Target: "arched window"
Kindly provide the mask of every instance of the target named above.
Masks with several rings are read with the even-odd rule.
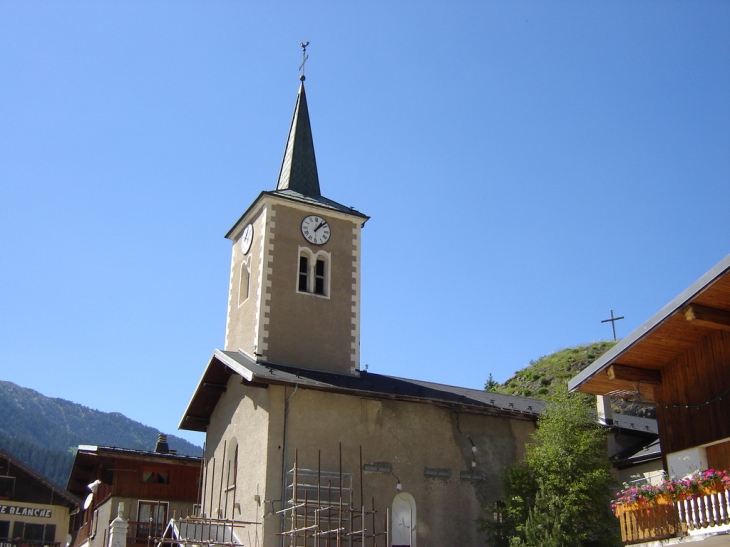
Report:
[[[309,284],[309,267],[310,261],[308,253],[300,252],[299,263],[298,286],[298,292],[308,292]]]
[[[298,259],[297,288],[297,292],[313,294],[321,296],[329,296],[329,292],[330,282],[329,278],[330,270],[330,254],[324,251],[315,252],[305,247],[300,247]]]

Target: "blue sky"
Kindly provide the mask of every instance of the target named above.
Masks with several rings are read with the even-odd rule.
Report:
[[[118,411],[144,423],[202,444],[202,435],[174,431],[214,348],[223,346],[230,251],[224,235],[261,190],[275,187],[298,85],[299,41],[308,41],[307,92],[323,194],[372,216],[363,232],[362,361],[374,372],[480,388],[490,373],[501,382],[531,360],[565,347],[611,337],[610,325],[599,322],[615,309],[619,337],[625,336],[730,252],[730,3],[723,1],[467,2],[164,2],[160,1],[50,2],[0,2],[0,379],[106,411]]]

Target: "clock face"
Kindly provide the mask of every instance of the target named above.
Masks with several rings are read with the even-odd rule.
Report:
[[[311,243],[318,245],[323,245],[330,239],[330,228],[326,220],[316,215],[311,215],[304,218],[302,222],[301,229],[304,238]]]
[[[252,224],[248,224],[244,229],[241,238],[241,249],[244,255],[248,253],[251,247],[253,238],[253,228]]]

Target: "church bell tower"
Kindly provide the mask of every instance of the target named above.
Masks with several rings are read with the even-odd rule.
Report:
[[[352,208],[344,206],[321,195],[303,77],[301,81],[276,189],[262,192],[225,236],[233,242],[225,346],[227,351],[241,351],[257,361],[344,374],[357,374],[359,370],[360,318],[360,276],[361,230],[369,217]]]

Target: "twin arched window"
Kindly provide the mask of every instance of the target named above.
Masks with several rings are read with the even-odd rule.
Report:
[[[315,253],[310,249],[305,247],[299,247],[299,254],[298,272],[297,283],[297,291],[303,293],[308,293],[323,296],[329,296],[329,287],[330,257],[329,253],[322,251]]]

